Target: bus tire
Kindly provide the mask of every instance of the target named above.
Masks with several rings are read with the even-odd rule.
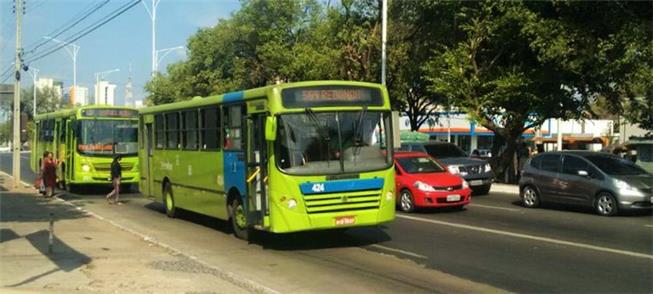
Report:
[[[74,184],[70,183],[64,183],[65,187],[65,190],[69,193],[75,193],[77,189],[75,188],[77,188]]]
[[[174,202],[174,197],[172,191],[171,185],[168,183],[166,183],[163,190],[163,199],[164,209],[168,217],[173,218],[176,216],[176,208]]]
[[[230,217],[233,230],[236,237],[243,240],[249,240],[251,229],[247,225],[247,218],[244,207],[240,199],[241,198],[237,196],[232,199],[230,207],[231,217]]]

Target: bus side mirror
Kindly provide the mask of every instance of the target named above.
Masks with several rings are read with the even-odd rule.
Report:
[[[401,148],[400,127],[400,115],[399,111],[392,111],[392,120],[391,122],[392,126],[392,130],[393,138],[392,136],[393,142],[393,148],[395,149],[399,149]]]
[[[276,137],[277,125],[277,118],[274,116],[269,116],[266,118],[265,131],[265,137],[267,141],[275,141]]]

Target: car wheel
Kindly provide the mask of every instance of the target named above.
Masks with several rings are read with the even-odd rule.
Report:
[[[166,184],[164,187],[163,195],[164,199],[164,208],[167,216],[173,219],[176,215],[176,208],[174,202],[174,198],[170,184]]]
[[[539,206],[540,204],[540,199],[538,194],[534,187],[530,186],[527,186],[523,188],[522,197],[522,202],[525,207],[530,208],[535,208]]]
[[[245,209],[239,197],[235,197],[231,203],[231,219],[232,227],[234,231],[234,235],[238,238],[244,240],[249,240],[250,233],[250,229],[247,225],[247,216],[245,212]]]
[[[400,196],[400,201],[399,206],[402,211],[407,212],[413,212],[415,209],[414,203],[414,199],[412,193],[407,189],[405,189],[401,191]]]
[[[619,209],[618,204],[615,197],[611,193],[607,192],[602,192],[597,195],[596,203],[595,207],[598,214],[604,216],[612,216],[617,214]]]

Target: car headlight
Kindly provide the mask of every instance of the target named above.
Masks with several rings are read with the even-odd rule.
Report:
[[[488,163],[486,163],[484,169],[485,172],[489,172],[493,169],[491,169],[491,165]]]
[[[469,183],[465,180],[463,180],[462,183],[462,188],[465,189],[469,188]]]
[[[614,182],[615,182],[615,186],[619,189],[619,193],[625,195],[632,195],[637,196],[644,195],[635,187],[633,187],[626,182],[624,181],[615,179]]]
[[[83,172],[89,172],[91,169],[90,165],[86,164],[82,164],[82,166],[81,167]]]
[[[431,186],[427,184],[420,181],[416,181],[413,186],[419,190],[427,192],[432,192],[436,190]]]
[[[459,166],[457,165],[450,165],[449,164],[448,169],[451,174],[459,174],[460,172]]]

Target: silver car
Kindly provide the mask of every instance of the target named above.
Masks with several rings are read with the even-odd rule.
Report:
[[[586,151],[566,151],[564,152],[549,152],[536,155],[525,164],[520,181],[520,195],[523,205],[530,208],[536,207],[545,202],[550,202],[585,205],[593,207],[599,215],[612,216],[623,210],[643,210],[653,208],[653,176],[635,164],[625,159],[609,154]]]

